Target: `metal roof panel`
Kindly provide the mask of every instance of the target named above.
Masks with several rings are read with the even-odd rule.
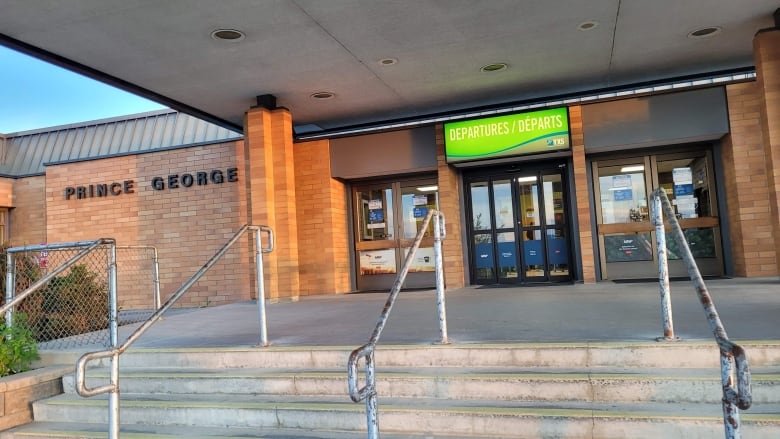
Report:
[[[165,110],[132,115],[122,118],[114,118],[15,133],[3,136],[0,154],[0,172],[8,175],[19,176],[39,174],[44,173],[44,165],[48,163],[94,159],[108,156],[128,154],[200,144],[221,142],[240,139],[242,134],[198,119],[186,114],[170,110]]]

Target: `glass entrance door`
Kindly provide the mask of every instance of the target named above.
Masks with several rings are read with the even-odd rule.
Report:
[[[420,178],[396,181],[355,183],[353,189],[355,244],[355,254],[357,270],[357,289],[362,290],[385,290],[391,287],[416,237],[429,210],[438,208],[438,189],[434,178]],[[433,253],[433,221],[431,221],[408,273],[404,288],[425,288],[435,286],[435,279]]]
[[[566,198],[563,173],[559,170],[499,176],[491,176],[471,179],[469,183],[471,269],[473,283],[480,284],[565,281],[570,279],[570,268]]]
[[[628,158],[605,159],[593,162],[594,190],[597,197],[597,225],[602,279],[642,279],[657,278],[658,252],[655,243],[655,228],[650,219],[649,205],[652,201],[651,194],[654,188],[661,187],[666,191],[702,276],[718,276],[723,274],[724,268],[713,163],[710,151],[693,149],[676,152],[668,151]],[[669,274],[674,277],[689,275],[676,243],[667,235],[667,253]]]

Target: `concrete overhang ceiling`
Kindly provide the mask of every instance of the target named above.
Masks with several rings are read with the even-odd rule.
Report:
[[[481,0],[71,0],[0,0],[0,43],[64,65],[178,109],[233,128],[242,128],[244,112],[256,103],[256,95],[276,95],[278,105],[290,109],[296,128],[312,125],[326,130],[542,98],[753,66],[752,39],[758,30],[775,26],[772,15],[780,6],[780,0]],[[244,36],[231,42],[214,39],[211,34],[218,29],[240,30]],[[689,33],[713,26],[718,30],[709,36],[694,38]],[[505,62],[507,68],[485,73],[482,66]],[[318,92],[333,92],[331,99],[314,98]]]

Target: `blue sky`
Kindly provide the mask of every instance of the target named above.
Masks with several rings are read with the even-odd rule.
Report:
[[[28,130],[118,116],[167,108],[161,105],[85,77],[7,48],[0,45],[0,133],[5,134]]]

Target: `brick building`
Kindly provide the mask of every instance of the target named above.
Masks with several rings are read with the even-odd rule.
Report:
[[[703,274],[714,276],[776,276],[778,272],[778,188],[780,112],[780,32],[773,30],[755,35],[756,71],[685,84],[667,84],[606,97],[583,96],[564,102],[548,102],[463,118],[416,122],[403,129],[324,136],[293,135],[291,111],[283,108],[257,106],[247,111],[243,135],[177,112],[167,111],[3,135],[0,195],[4,239],[14,245],[62,242],[114,236],[121,245],[156,245],[160,250],[163,294],[172,292],[245,223],[271,225],[277,237],[276,250],[265,259],[267,294],[272,299],[389,288],[427,209],[438,208],[446,214],[448,236],[444,244],[445,276],[449,289],[469,284],[582,282],[655,277],[657,258],[648,212],[649,192],[661,185],[670,195]],[[245,300],[253,297],[251,256],[246,243],[183,301],[192,306]],[[408,280],[408,287],[431,287],[434,281],[429,257],[430,237],[426,239]],[[513,149],[502,148],[502,127],[514,127],[548,143],[537,149],[512,136],[505,138]],[[458,156],[458,141],[469,139],[482,155]],[[674,248],[670,246],[672,276],[685,274]]]

